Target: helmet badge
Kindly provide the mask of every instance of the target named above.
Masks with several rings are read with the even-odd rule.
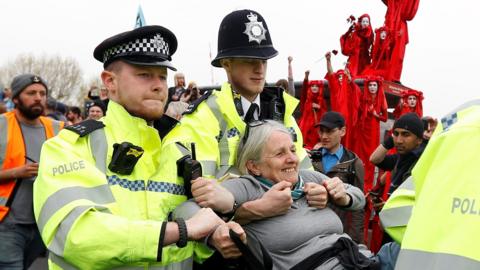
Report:
[[[257,19],[257,15],[250,13],[247,17],[249,21],[248,23],[245,23],[246,28],[244,32],[243,33],[247,35],[249,38],[249,42],[255,41],[259,44],[260,44],[262,40],[266,40],[266,36],[265,35],[267,31],[263,25],[263,22],[258,22]]]

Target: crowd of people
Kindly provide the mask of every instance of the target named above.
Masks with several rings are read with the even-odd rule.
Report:
[[[432,117],[423,117],[422,93],[414,90],[403,93],[393,113],[393,127],[381,134],[380,121],[386,122],[389,114],[381,73],[367,74],[374,62],[361,56],[365,48],[348,44],[354,35],[373,44],[373,33],[368,15],[363,15],[342,38],[342,51],[360,49],[344,70],[333,71],[330,51],[325,54],[327,73],[324,80],[311,80],[307,71],[297,100],[292,69],[292,57],[288,57],[288,78],[279,80],[274,87],[265,87],[268,60],[277,56],[265,18],[254,10],[237,10],[225,16],[219,26],[217,55],[210,64],[224,70],[228,79],[219,89],[201,92],[194,81],[187,84],[183,72],[174,73],[174,87],[167,88],[168,70],[176,71],[172,58],[178,46],[175,34],[162,26],[144,26],[105,39],[94,49],[94,58],[103,63],[102,86],[90,89],[85,109],[66,105],[49,97],[48,82],[36,74],[19,74],[3,92],[0,119],[0,269],[27,269],[38,256],[47,255],[50,269],[111,269],[115,268],[170,269],[285,269],[448,269],[452,264],[442,264],[451,259],[463,269],[479,268],[479,255],[453,242],[456,238],[449,235],[444,239],[452,246],[445,247],[442,232],[454,221],[457,236],[464,230],[474,232],[475,195],[460,188],[448,189],[456,175],[442,169],[461,166],[448,151],[469,156],[466,146],[455,140],[468,138],[472,147],[480,143],[474,133],[478,131],[478,106],[461,107],[439,123]],[[446,203],[427,189],[434,188],[452,196],[453,204],[430,211],[435,202]],[[472,191],[478,190],[473,170],[468,167],[462,175]],[[430,232],[431,217],[443,217],[451,222]],[[468,247],[473,247],[475,236],[465,240]],[[298,105],[301,115],[297,119],[293,115]],[[449,178],[436,171],[438,164]]]

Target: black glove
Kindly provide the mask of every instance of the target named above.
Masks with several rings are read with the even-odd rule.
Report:
[[[381,144],[388,150],[389,150],[393,148],[394,146],[393,137],[391,136],[389,136],[385,138],[383,143]]]

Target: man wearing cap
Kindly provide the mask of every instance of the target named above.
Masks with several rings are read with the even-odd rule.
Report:
[[[167,97],[167,69],[175,70],[170,61],[177,47],[176,36],[169,30],[160,26],[145,26],[110,37],[96,47],[94,57],[105,65],[101,77],[109,95],[108,113],[100,121],[90,120],[68,127],[56,137],[46,143],[42,150],[39,179],[34,188],[34,204],[37,222],[43,239],[49,250],[50,269],[109,269],[122,267],[136,269],[191,269],[194,260],[203,260],[212,254],[207,246],[192,240],[200,240],[211,234],[210,243],[217,247],[217,240],[228,232],[228,226],[210,209],[205,208],[195,213],[174,213],[176,206],[186,200],[183,180],[177,176],[177,158],[182,157],[180,150],[174,145],[163,147],[158,131],[151,126],[154,119],[162,117]],[[237,233],[246,237],[238,224],[229,223]]]
[[[166,136],[166,143],[181,142],[189,146],[191,141],[196,143],[197,157],[201,164],[205,177],[219,179],[233,170],[236,159],[238,145],[248,123],[256,120],[271,119],[284,123],[292,134],[301,163],[301,168],[311,168],[311,163],[303,147],[302,135],[292,115],[298,101],[280,88],[265,88],[265,83],[267,67],[267,60],[279,54],[272,45],[270,33],[265,20],[258,12],[251,10],[238,10],[227,15],[222,21],[219,29],[218,40],[218,54],[212,62],[212,66],[224,68],[228,78],[228,82],[224,83],[219,91],[208,91],[189,107],[179,125]],[[278,190],[278,194],[244,204],[240,208],[247,212],[251,219],[272,216],[284,213],[290,208],[290,202],[279,195],[283,192]]]
[[[319,138],[320,140],[313,151],[311,151],[312,164],[316,171],[320,172],[332,178],[337,176],[344,182],[357,187],[363,191],[364,178],[364,169],[362,160],[353,152],[344,147],[341,143],[342,137],[346,134],[345,119],[339,112],[330,111],[323,114],[319,123],[315,125],[318,129]],[[363,229],[364,210],[350,211],[346,211],[332,205],[330,207],[338,214],[344,226],[344,231],[356,242],[360,244],[364,244]]]
[[[56,135],[63,126],[63,123],[42,116],[44,113],[48,88],[46,83],[41,77],[31,74],[23,74],[15,77],[11,83],[12,99],[15,105],[15,109],[7,113],[0,115],[0,254],[0,269],[27,269],[37,257],[46,250],[38,231],[34,216],[32,191],[34,182],[37,176],[41,149],[43,143],[48,139]]]
[[[397,120],[396,120],[392,129],[393,131],[393,136],[388,136],[381,145],[380,144],[370,156],[370,162],[371,162],[381,169],[387,171],[393,171],[392,178],[388,194],[390,194],[410,176],[412,169],[423,152],[425,148],[425,144],[423,144],[423,136],[424,130],[423,123],[416,113],[406,113]],[[398,153],[387,156],[387,152],[394,147]]]

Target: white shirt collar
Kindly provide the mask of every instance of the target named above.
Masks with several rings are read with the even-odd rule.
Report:
[[[257,121],[259,119],[259,115],[261,107],[260,106],[260,95],[259,93],[253,102],[251,102],[242,96],[241,97],[242,108],[244,113],[245,114],[241,117],[242,119],[243,120],[251,104],[254,103],[258,105],[259,109],[259,110],[254,113],[254,117]]]

